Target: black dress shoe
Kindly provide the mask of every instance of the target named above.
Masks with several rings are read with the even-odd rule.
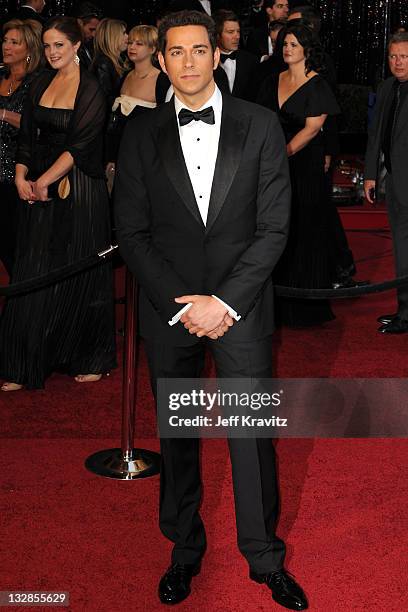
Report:
[[[384,324],[388,324],[394,319],[398,316],[398,313],[393,313],[395,314],[386,314],[382,315],[377,318],[377,322]]]
[[[291,610],[304,610],[308,608],[307,598],[302,589],[285,569],[282,569],[277,571],[264,574],[258,574],[250,570],[250,578],[258,583],[265,583],[270,589],[272,593],[272,598],[279,604]]]
[[[160,601],[165,604],[171,605],[179,603],[188,597],[191,591],[190,586],[192,577],[198,575],[202,565],[199,563],[195,565],[191,564],[183,564],[173,563],[168,569],[161,579],[159,585],[159,589],[158,589]]]
[[[378,329],[379,332],[384,333],[397,334],[408,333],[408,320],[403,320],[398,316],[392,319],[390,323],[380,326]]]

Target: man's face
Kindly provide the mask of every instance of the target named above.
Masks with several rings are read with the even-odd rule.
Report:
[[[288,16],[289,6],[287,0],[276,0],[275,4],[271,7],[266,9],[267,14],[270,21],[279,20],[286,20]]]
[[[192,102],[196,99],[198,103],[202,99],[204,104],[214,90],[213,71],[217,66],[219,61],[219,52],[218,48],[213,52],[206,28],[198,25],[188,25],[170,28],[167,32],[167,40],[164,56],[159,52],[159,61],[162,68],[167,74],[172,84],[177,97],[184,100],[187,96]]]
[[[388,57],[389,59],[389,65],[391,72],[398,80],[403,81],[408,81],[408,42],[400,42],[391,44]]]
[[[219,45],[221,50],[229,52],[237,50],[239,46],[240,36],[240,27],[239,22],[233,21],[225,21],[223,25],[223,29],[219,37]]]
[[[34,2],[33,4],[33,8],[39,13],[41,13],[45,7],[46,2],[44,1],[46,0],[36,0],[35,4]]]
[[[291,14],[288,18],[289,22],[290,20],[301,19],[302,17],[302,13],[300,12],[293,12],[295,13],[291,13]]]
[[[85,41],[87,42],[94,38],[95,37],[96,29],[99,23],[99,19],[95,17],[94,17],[85,23],[81,20],[79,20],[80,22],[80,26],[81,26]]]

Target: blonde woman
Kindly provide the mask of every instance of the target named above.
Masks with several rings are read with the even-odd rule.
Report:
[[[124,81],[121,90],[121,96],[115,101],[123,105],[124,100],[128,100],[129,104],[134,107],[136,105],[148,108],[154,108],[156,105],[156,84],[160,71],[154,64],[154,59],[156,54],[158,37],[157,30],[154,26],[144,25],[133,27],[129,34],[127,49],[127,53],[129,60],[133,65],[133,69],[129,72]]]
[[[114,172],[119,143],[126,121],[137,114],[156,107],[158,78],[162,73],[154,64],[156,54],[158,34],[156,27],[148,25],[139,25],[132,28],[128,35],[127,56],[133,68],[126,76],[122,84],[120,94],[115,100],[112,107],[114,121],[110,123],[113,128],[108,131],[108,157],[110,161],[107,168],[109,174]]]
[[[122,54],[127,50],[128,36],[126,32],[126,23],[119,20],[106,18],[101,20],[97,27],[94,40],[94,47],[95,55],[91,66],[91,70],[97,78],[102,89],[106,95],[109,108],[111,107],[115,98],[119,93],[121,81],[125,73],[126,69],[125,63],[122,58]]]

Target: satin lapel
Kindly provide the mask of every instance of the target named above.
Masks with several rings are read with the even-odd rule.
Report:
[[[377,135],[380,139],[381,144],[384,139],[384,135],[388,120],[388,115],[390,111],[392,102],[392,94],[393,80],[388,83],[384,83],[384,89],[382,95],[382,107],[380,111],[380,123]],[[381,102],[377,96],[376,104],[379,104]]]
[[[233,88],[232,93],[232,95],[237,96],[241,93],[241,84],[243,80],[243,76],[244,69],[242,57],[239,56],[239,51],[236,60],[236,70]]]
[[[381,120],[378,132],[378,136],[381,140],[380,141],[382,144],[384,137],[384,133],[387,125],[388,117],[392,102],[392,96],[391,94],[393,85],[393,81],[383,86],[387,88],[385,89],[383,95],[382,110],[381,108],[380,116]]]
[[[229,96],[223,96],[223,106],[220,135],[218,151],[209,205],[206,228],[206,234],[210,230],[221,210],[232,184],[239,166],[249,126],[249,120],[244,116],[234,117],[229,111]]]
[[[403,134],[403,130],[408,120],[408,96],[406,96],[401,106],[395,127],[395,136],[397,137]]]
[[[158,146],[160,157],[168,177],[188,210],[203,228],[204,226],[196,201],[193,189],[184,159],[183,152],[181,147],[176,117],[173,102],[170,102],[163,107],[163,113],[160,121],[158,125]]]

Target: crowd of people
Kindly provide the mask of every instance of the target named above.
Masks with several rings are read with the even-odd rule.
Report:
[[[126,22],[103,17],[98,8],[87,2],[79,6],[76,17],[57,17],[43,23],[41,13],[45,2],[28,2],[15,18],[4,24],[2,45],[3,67],[0,74],[1,188],[1,259],[13,282],[24,280],[77,260],[109,244],[109,195],[114,187],[117,158],[122,135],[128,121],[172,99],[173,85],[157,60],[158,31],[154,25],[137,25],[128,32]],[[331,157],[336,151],[336,128],[330,121],[341,111],[336,103],[333,67],[318,41],[319,16],[308,6],[289,11],[287,1],[265,0],[261,17],[243,47],[238,16],[228,8],[220,8],[213,14],[221,60],[214,70],[215,81],[220,91],[276,111],[286,137],[293,193],[290,240],[274,274],[281,285],[316,288],[329,286],[342,275],[347,285],[355,266],[343,232],[339,254],[334,252],[340,225],[330,221],[337,214],[328,194],[327,179]],[[46,377],[55,370],[67,371],[79,382],[95,381],[116,365],[110,264],[105,265],[47,289],[10,299],[3,310],[0,329],[0,375],[4,380],[2,391],[43,387]],[[281,300],[278,305],[277,319],[286,325],[301,326],[321,323],[335,318],[327,301]],[[174,2],[165,14],[189,7],[187,3]],[[202,13],[211,11],[210,3],[197,2]]]

